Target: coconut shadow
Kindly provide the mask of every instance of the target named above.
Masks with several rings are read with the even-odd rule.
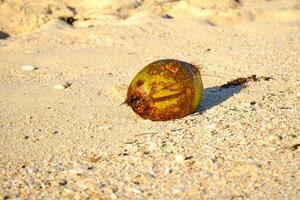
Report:
[[[200,114],[211,108],[220,104],[241,91],[241,89],[246,88],[246,85],[239,85],[237,86],[225,88],[221,88],[220,86],[215,86],[207,88],[205,88],[203,92],[203,96],[201,101],[199,105],[195,111],[194,114]]]
[[[6,33],[2,31],[0,31],[0,39],[5,39],[9,37],[9,34]]]

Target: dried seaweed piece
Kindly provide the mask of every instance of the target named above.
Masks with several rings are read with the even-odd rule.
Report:
[[[252,76],[245,77],[241,77],[228,82],[227,83],[220,86],[221,89],[226,88],[242,85],[252,81],[255,82],[262,80],[267,81],[271,80],[273,78],[271,77],[267,77],[263,76],[257,77],[257,75],[250,75]]]

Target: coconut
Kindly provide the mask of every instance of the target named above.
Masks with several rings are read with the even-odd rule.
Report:
[[[133,79],[128,87],[127,96],[125,103],[131,107],[135,113],[145,119],[149,119],[153,121],[163,121],[182,118],[194,112],[200,103],[203,91],[203,85],[200,72],[197,67],[186,62],[172,59],[165,59],[163,60],[159,60],[152,63],[143,68]]]

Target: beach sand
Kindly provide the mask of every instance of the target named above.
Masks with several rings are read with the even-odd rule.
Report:
[[[125,1],[117,0],[0,0],[0,199],[299,199],[300,193],[300,6],[300,1],[235,0],[129,0]],[[155,122],[141,119],[126,105],[119,106],[125,99],[128,85],[137,72],[149,63],[164,58],[178,59],[200,66],[205,89],[202,101],[196,112],[182,119],[163,122]],[[271,77],[267,80],[251,81],[244,85],[222,89],[220,86],[234,79],[251,75]]]

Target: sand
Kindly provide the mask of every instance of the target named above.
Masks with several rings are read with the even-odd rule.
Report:
[[[299,199],[300,193],[300,1],[232,0],[168,0],[126,0],[45,0],[0,0],[0,199]],[[141,119],[127,106],[119,106],[125,99],[128,83],[141,68],[154,61],[162,58],[172,58],[186,61],[200,66],[205,87],[202,101],[196,112],[182,119],[164,122],[153,122]],[[244,85],[220,89],[221,85],[236,78],[251,75],[273,77],[269,80],[252,81]]]

